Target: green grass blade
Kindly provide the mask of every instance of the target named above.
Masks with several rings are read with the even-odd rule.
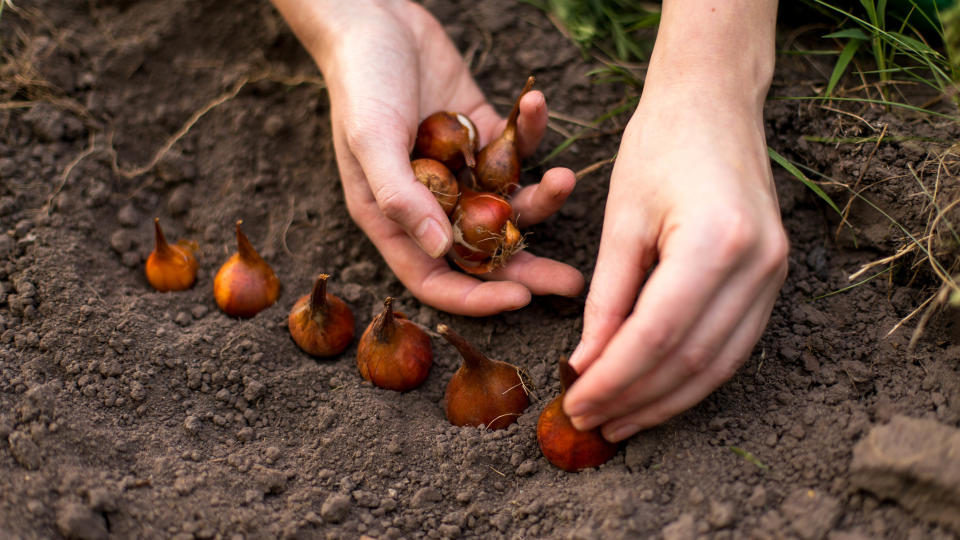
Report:
[[[858,287],[892,270],[893,266],[890,266],[862,280],[837,290],[832,291],[813,298],[811,301],[815,301],[832,296],[843,293]]]
[[[850,28],[849,29],[845,29],[822,36],[823,38],[848,39],[857,39],[865,41],[869,41],[870,37],[861,28]]]
[[[859,39],[850,39],[842,51],[837,60],[825,91],[825,97],[831,96],[833,91],[859,47],[865,42]]]
[[[827,203],[830,207],[836,211],[838,215],[842,215],[841,211],[828,195],[815,183],[811,180],[791,162],[772,148],[768,147],[768,154],[772,160],[782,167]]]
[[[739,456],[748,462],[763,470],[769,469],[769,466],[763,463],[754,455],[748,451],[739,447],[733,446],[729,446],[729,450],[735,454]]]

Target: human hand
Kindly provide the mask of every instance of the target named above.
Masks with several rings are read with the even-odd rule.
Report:
[[[483,276],[484,282],[452,269],[442,257],[451,247],[452,230],[448,219],[428,189],[415,180],[409,160],[420,118],[439,110],[462,112],[471,118],[477,127],[481,146],[498,135],[506,123],[481,94],[464,62],[440,24],[423,7],[406,1],[308,2],[301,0],[274,0],[321,69],[329,90],[335,149],[347,206],[352,218],[370,238],[399,279],[421,301],[448,312],[478,316],[519,308],[529,303],[532,294],[576,295],[584,288],[581,272],[565,264],[523,252],[516,254],[506,266]],[[542,221],[558,210],[574,187],[575,179],[571,170],[559,168],[547,171],[539,184],[523,188],[511,200],[522,227]],[[517,143],[522,156],[532,154],[544,134],[548,114],[542,92],[529,92],[521,101]]]
[[[601,426],[606,439],[617,441],[658,424],[693,406],[732,376],[749,354],[764,328],[786,274],[788,243],[782,226],[767,153],[762,120],[762,102],[728,94],[716,95],[703,84],[645,88],[639,107],[626,128],[611,179],[599,254],[586,304],[582,339],[569,361],[582,375],[566,395],[564,407],[579,430]]]

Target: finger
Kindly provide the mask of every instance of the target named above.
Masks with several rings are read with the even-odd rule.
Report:
[[[574,424],[583,429],[591,429],[612,419],[626,415],[668,395],[707,368],[720,357],[721,352],[745,321],[754,321],[758,319],[756,313],[769,303],[769,298],[775,298],[780,286],[779,281],[771,280],[769,275],[751,276],[725,286],[724,291],[711,303],[688,337],[653,370],[633,383],[601,409],[594,412],[589,420],[581,418],[574,419]]]
[[[580,294],[584,287],[584,277],[578,270],[566,264],[550,259],[536,256],[527,252],[519,252],[512,257],[505,266],[482,276],[486,279],[510,281],[522,284],[534,295],[546,295],[551,294],[571,297]]]
[[[534,90],[521,97],[518,122],[517,141],[517,146],[520,157],[527,157],[533,154],[539,145],[545,133],[548,121],[548,111],[545,98],[542,92]]]
[[[540,223],[558,211],[562,206],[576,185],[576,179],[572,170],[564,168],[552,168],[545,173],[540,183],[523,187],[511,199],[511,204],[517,217],[517,225],[522,228]]]
[[[676,251],[663,254],[663,259],[650,276],[632,314],[624,321],[603,350],[602,355],[582,375],[575,386],[568,391],[564,403],[564,410],[572,417],[591,415],[602,408],[636,380],[650,371],[686,337],[704,309],[720,289],[720,285],[735,268],[734,262],[744,250],[741,239],[713,238],[702,233],[703,227],[686,226],[665,240]],[[693,265],[690,261],[702,261],[702,265]],[[714,257],[703,257],[712,252]],[[716,242],[729,244],[717,246]]]
[[[731,378],[749,355],[764,329],[776,299],[776,294],[754,309],[738,328],[716,360],[708,368],[691,379],[675,391],[650,404],[626,416],[610,421],[602,427],[603,436],[611,441],[620,441],[640,431],[660,424],[696,405],[723,383]]]
[[[626,188],[622,188],[620,183],[613,183],[611,188],[605,213],[598,256],[585,306],[582,336],[579,343],[569,359],[570,366],[582,374],[595,360],[634,307],[638,291],[648,270],[655,260],[655,237],[660,226],[638,206],[633,205]],[[615,164],[614,179],[624,166],[630,169],[629,157]]]
[[[441,257],[451,247],[452,231],[449,221],[439,204],[427,188],[416,180],[410,165],[406,144],[409,136],[401,125],[385,122],[366,121],[355,125],[352,132],[348,131],[347,140],[350,150],[356,157],[381,212],[414,239],[423,251],[433,258]]]
[[[527,93],[521,98],[517,125],[517,146],[520,157],[526,157],[534,153],[545,132],[548,120],[548,112],[544,95],[539,90],[534,90]],[[501,135],[507,123],[507,119],[500,116],[487,102],[468,112],[478,128],[481,148]]]

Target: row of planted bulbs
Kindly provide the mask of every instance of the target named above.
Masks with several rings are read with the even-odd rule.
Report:
[[[440,323],[435,330],[459,351],[464,361],[448,382],[444,400],[447,419],[455,426],[484,426],[488,429],[503,429],[515,421],[530,404],[525,384],[519,368],[509,363],[490,359],[448,326]],[[369,324],[359,340],[356,359],[358,370],[363,378],[382,388],[403,392],[417,388],[425,381],[434,360],[429,336],[421,327],[393,308],[393,298],[386,297],[383,310]],[[288,329],[293,340],[303,351],[315,357],[339,356],[349,345],[355,336],[355,320],[351,309],[343,300],[327,291],[328,274],[319,274],[310,293],[296,300],[288,316]],[[221,266],[214,279],[214,298],[221,310],[232,317],[249,318],[276,302],[280,292],[280,282],[273,270],[254,248],[237,221],[236,228],[238,250]],[[537,439],[542,452],[557,467],[569,471],[598,466],[616,454],[618,446],[603,439],[598,430],[580,431],[575,429],[562,409],[563,395],[578,375],[562,358],[559,364],[561,392],[541,413],[537,426]],[[190,242],[168,243],[159,225],[159,219],[155,219],[155,248],[147,260],[145,270],[148,283],[160,292],[191,289],[196,279],[197,265]]]

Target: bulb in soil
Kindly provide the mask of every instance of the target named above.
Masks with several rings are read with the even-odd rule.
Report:
[[[603,438],[599,428],[581,432],[575,428],[561,407],[566,392],[578,376],[565,359],[561,359],[559,369],[562,393],[549,403],[540,415],[537,426],[537,440],[543,455],[555,466],[569,472],[574,472],[587,468],[598,467],[613,457],[618,449],[618,445]]]
[[[454,242],[450,255],[455,264],[467,272],[473,274],[485,273],[504,265],[513,254],[525,247],[522,236],[513,221],[513,211],[509,202],[501,196],[491,193],[479,192],[463,187],[460,201],[452,215]]]
[[[326,291],[326,285],[329,275],[321,273],[317,278],[311,293],[303,296],[295,303],[288,317],[288,327],[293,339],[302,350],[313,356],[323,357],[336,355],[342,352],[352,341],[355,329],[354,317],[350,308],[343,300]]]
[[[387,297],[384,303],[384,310],[374,318],[363,334],[358,345],[357,358],[357,366],[362,378],[382,388],[404,392],[420,386],[428,376],[433,358],[432,347],[428,335],[417,325],[400,313],[393,310],[393,298]]]
[[[456,179],[450,170],[441,162],[427,158],[422,158],[411,161],[411,166],[418,181],[429,189],[448,216],[452,213],[457,204],[460,192]]]
[[[155,248],[148,258],[145,267],[145,273],[148,281],[153,288],[161,292],[186,290],[195,283],[197,271],[197,262],[189,242],[181,240],[177,245],[172,245],[167,242],[159,224],[159,218],[155,218]]]
[[[237,221],[236,228],[238,251],[221,266],[214,280],[214,294],[217,305],[227,314],[234,317],[249,318],[271,305],[278,299],[280,291],[280,283],[272,269],[259,255],[241,229],[242,221]]]
[[[457,170],[465,166],[472,168],[475,164],[475,155],[477,147],[477,131],[472,121],[464,114],[441,111],[432,114],[425,118],[419,125],[413,154],[417,157],[429,158],[439,161],[452,170]]]
[[[516,100],[510,113],[506,126],[500,136],[484,147],[477,156],[475,169],[476,179],[481,190],[497,193],[505,196],[511,194],[519,187],[521,170],[520,161],[516,140],[520,101],[525,94],[531,90],[534,82],[534,77],[530,76],[519,96]]]
[[[449,421],[455,426],[485,426],[489,429],[502,429],[515,422],[529,404],[529,398],[517,367],[509,363],[491,360],[477,350],[461,336],[444,324],[437,326],[437,331],[460,352],[464,362],[449,381],[445,395],[445,412]]]

